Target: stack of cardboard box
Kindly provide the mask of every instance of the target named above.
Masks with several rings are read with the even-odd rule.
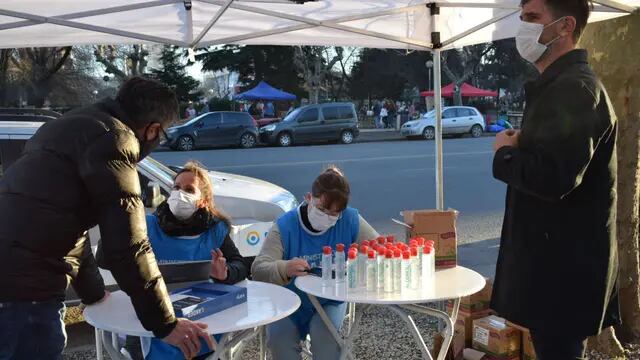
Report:
[[[473,348],[483,352],[487,355],[482,359],[499,360],[520,360],[521,346],[521,331],[507,324],[506,320],[491,314],[490,316],[479,319],[473,321]]]
[[[454,336],[451,347],[455,360],[461,360],[463,357],[463,349],[472,347],[473,329],[473,321],[491,315],[490,303],[492,288],[492,283],[490,279],[486,279],[486,284],[483,290],[473,295],[461,298],[459,311],[457,319],[454,325]],[[447,311],[452,312],[453,302],[450,300],[447,304]]]

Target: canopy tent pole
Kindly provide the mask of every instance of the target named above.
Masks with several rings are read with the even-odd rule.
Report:
[[[436,195],[436,209],[441,211],[444,210],[444,193],[443,170],[443,155],[442,132],[442,100],[441,77],[441,53],[443,45],[440,38],[440,32],[438,31],[437,24],[440,13],[439,3],[429,3],[428,7],[430,11],[431,19],[431,38],[434,69],[433,83],[434,95],[435,121],[435,173]]]

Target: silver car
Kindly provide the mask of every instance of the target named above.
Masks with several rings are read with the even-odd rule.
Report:
[[[485,120],[479,111],[473,107],[459,106],[443,107],[442,129],[443,135],[460,135],[469,134],[473,137],[481,137],[485,129]],[[409,138],[421,137],[427,140],[433,140],[435,137],[435,109],[423,115],[420,119],[407,122],[402,126],[401,131],[402,136]]]

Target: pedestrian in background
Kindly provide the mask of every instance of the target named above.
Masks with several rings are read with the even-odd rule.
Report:
[[[493,176],[508,185],[505,214],[491,308],[507,319],[530,329],[535,350],[540,360],[561,359],[583,359],[586,337],[599,334],[602,329],[619,323],[617,293],[618,262],[616,236],[616,151],[617,121],[605,89],[588,64],[587,51],[576,49],[576,43],[586,25],[590,12],[589,0],[524,0],[522,6],[520,30],[516,39],[517,48],[522,57],[535,65],[541,75],[536,81],[526,84],[526,106],[521,131],[507,130],[497,135],[494,146]]]

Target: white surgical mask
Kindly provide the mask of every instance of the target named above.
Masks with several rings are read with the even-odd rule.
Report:
[[[340,216],[332,216],[327,214],[320,210],[311,202],[308,205],[308,215],[309,221],[313,229],[318,231],[323,232],[334,226],[338,220]]]
[[[171,211],[176,218],[180,220],[185,220],[191,217],[196,212],[197,208],[197,203],[200,199],[199,196],[192,194],[186,192],[182,190],[173,190],[168,198],[167,202]]]
[[[516,44],[519,54],[526,60],[535,64],[543,55],[551,44],[563,36],[557,36],[556,38],[545,44],[541,44],[539,40],[545,28],[554,24],[564,19],[566,17],[563,17],[547,25],[540,24],[521,21],[520,28],[516,38]]]

